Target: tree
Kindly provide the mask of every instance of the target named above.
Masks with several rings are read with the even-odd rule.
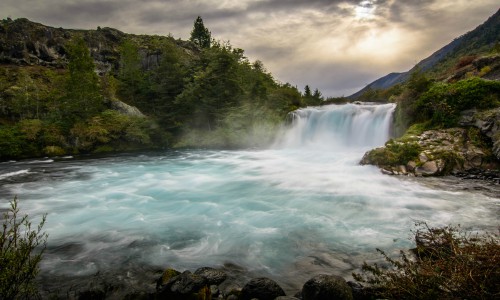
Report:
[[[174,101],[177,96],[182,93],[185,83],[185,78],[188,73],[188,68],[183,57],[183,52],[172,41],[165,44],[162,50],[162,58],[157,69],[151,72],[152,90],[153,97],[148,102],[148,107],[140,107],[146,112],[150,112],[159,118],[161,124],[169,128],[177,127],[178,119],[182,119],[182,115],[175,106]]]
[[[310,89],[309,85],[306,85],[304,91],[304,96],[305,98],[309,98],[312,97],[311,89]]]
[[[192,31],[191,34],[190,40],[202,48],[210,48],[211,44],[211,33],[204,25],[202,18],[198,16],[194,23],[194,26]]]
[[[145,75],[142,69],[141,60],[139,53],[139,49],[136,43],[129,39],[126,39],[120,46],[119,50],[120,52],[120,66],[118,78],[121,82],[120,87],[120,94],[125,98],[130,101],[128,104],[139,105],[140,99],[140,95],[145,84]]]
[[[192,82],[188,83],[181,94],[174,100],[178,108],[183,107],[184,111],[191,115],[190,119],[194,122],[193,126],[211,131],[217,127],[227,109],[237,106],[244,92],[242,87],[240,67],[241,51],[233,51],[230,45],[220,45],[215,43],[213,47],[204,52],[202,59],[208,63],[194,74]]]
[[[13,112],[17,114],[20,119],[39,118],[40,104],[39,89],[34,80],[26,70],[21,69],[18,75],[17,86],[13,86],[9,89],[13,97],[11,107]]]
[[[312,96],[314,100],[315,105],[319,105],[324,100],[322,94],[319,90],[319,89],[316,88]]]
[[[27,215],[21,218],[18,217],[19,210],[16,198],[12,201],[10,211],[4,214],[3,228],[0,237],[0,299],[18,299],[23,298],[30,299],[36,296],[37,292],[34,280],[39,271],[38,265],[41,260],[43,252],[46,246],[47,234],[41,231],[46,219],[44,215],[41,222],[36,229],[32,229]],[[38,248],[38,252],[34,251]]]
[[[66,114],[74,118],[86,118],[95,114],[102,110],[103,106],[103,100],[101,94],[99,83],[99,78],[95,72],[95,65],[88,48],[85,43],[82,37],[78,36],[67,45],[69,57],[69,77],[66,83],[66,102],[63,108]]]

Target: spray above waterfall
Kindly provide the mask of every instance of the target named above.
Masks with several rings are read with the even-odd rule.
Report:
[[[292,118],[291,124],[278,139],[275,145],[279,148],[305,148],[328,149],[363,148],[371,148],[383,145],[389,137],[392,116],[395,108],[395,104],[385,104],[381,105],[367,104],[347,104],[343,105],[331,105],[319,107],[310,107],[297,110],[291,113],[290,117]]]

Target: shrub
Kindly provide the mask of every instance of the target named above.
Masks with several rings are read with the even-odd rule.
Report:
[[[362,267],[363,274],[353,273],[354,278],[358,281],[367,283],[371,285],[376,296],[391,299],[497,299],[500,295],[500,267],[500,247],[498,234],[471,234],[457,227],[449,226],[438,228],[432,228],[423,222],[416,223],[417,229],[415,235],[416,248],[409,253],[401,252],[401,259],[391,259],[384,251],[376,249],[380,252],[389,266],[384,267],[377,264],[371,265],[364,263]]]
[[[41,231],[45,221],[45,214],[36,229],[32,229],[28,216],[18,217],[19,211],[17,200],[15,197],[8,212],[4,214],[2,233],[0,237],[0,299],[11,299],[26,298],[30,299],[38,294],[34,280],[39,271],[38,265],[41,259],[46,246],[47,234]]]
[[[58,146],[54,146],[52,145],[50,146],[46,146],[43,150],[44,153],[49,156],[60,156],[66,154],[66,151],[62,148]]]
[[[363,159],[363,161],[380,166],[393,166],[406,165],[409,161],[414,160],[417,158],[422,149],[416,142],[401,142],[390,140],[385,145],[385,147],[376,148],[368,152]]]
[[[455,67],[456,70],[460,69],[466,66],[471,64],[477,57],[476,55],[471,55],[467,56],[461,57]]]
[[[478,109],[484,109],[493,108],[499,106],[500,82],[485,80],[475,77],[467,79],[452,84],[442,83],[436,83],[431,86],[428,91],[422,94],[415,103],[416,120],[422,122],[429,120],[431,125],[435,127],[442,127],[447,128],[456,126],[460,116],[460,112],[466,110],[475,108]]]

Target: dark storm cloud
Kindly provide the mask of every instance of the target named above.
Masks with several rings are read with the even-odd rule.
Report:
[[[57,3],[57,1],[50,1],[44,1],[43,5],[37,1],[21,1],[20,5],[17,5],[15,11],[20,11],[16,13],[16,17],[28,17],[32,19],[47,22],[48,25],[57,25],[74,24],[75,22],[79,24],[96,24],[96,22],[104,22],[112,19],[112,16],[118,12],[121,6],[120,2],[109,1],[73,2],[69,1],[64,3]],[[25,15],[21,11],[29,11],[30,7],[32,11]],[[33,2],[27,7],[22,7],[28,3],[22,3],[25,2]]]
[[[250,60],[261,60],[267,68],[278,80],[296,85],[302,89],[306,84],[319,89],[326,95],[347,95],[347,91],[363,87],[372,80],[394,71],[406,71],[416,63],[452,40],[483,22],[498,9],[497,0],[277,0],[245,0],[235,1],[213,0],[58,0],[0,0],[0,10],[4,17],[18,18],[23,17],[55,27],[91,29],[101,26],[113,27],[128,33],[172,35],[177,38],[188,39],[195,19],[199,14],[215,39],[230,41],[233,46],[244,49]]]

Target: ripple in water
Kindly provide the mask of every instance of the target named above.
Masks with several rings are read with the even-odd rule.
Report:
[[[171,267],[181,270],[207,266],[241,266],[252,274],[274,278],[288,290],[296,291],[308,279],[317,273],[331,273],[346,276],[363,260],[375,258],[374,249],[378,247],[390,251],[411,246],[409,232],[415,220],[426,220],[432,225],[457,224],[477,228],[497,225],[499,199],[480,194],[439,189],[420,184],[416,181],[382,175],[375,167],[357,165],[365,150],[382,144],[386,140],[393,105],[360,107],[351,106],[312,108],[298,112],[297,120],[282,136],[272,149],[251,151],[174,151],[158,154],[44,162],[12,162],[2,164],[0,191],[4,210],[14,195],[19,195],[22,210],[35,218],[35,224],[43,213],[48,213],[45,229],[49,234],[49,246],[41,266],[44,276],[70,279],[102,272],[111,274],[140,273],[145,269]],[[352,140],[348,137],[356,134],[367,137]],[[24,182],[23,176],[34,175]]]

